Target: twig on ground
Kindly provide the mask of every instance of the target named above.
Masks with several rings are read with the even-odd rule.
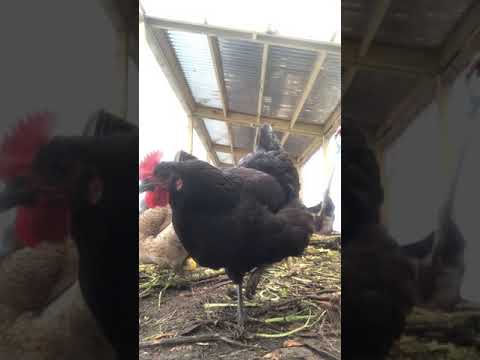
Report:
[[[142,349],[150,348],[160,346],[179,345],[181,344],[214,341],[222,341],[231,345],[242,347],[258,349],[258,346],[245,344],[231,339],[220,335],[215,333],[216,334],[206,334],[190,336],[180,336],[172,338],[164,339],[156,341],[149,341],[143,342],[139,344],[139,348]]]

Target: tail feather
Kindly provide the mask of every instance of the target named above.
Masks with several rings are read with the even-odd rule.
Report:
[[[178,162],[182,162],[190,160],[198,160],[198,158],[182,150],[179,150],[175,156],[175,161]]]
[[[281,150],[282,147],[270,124],[264,124],[260,129],[259,138],[258,140],[257,151],[276,151]]]

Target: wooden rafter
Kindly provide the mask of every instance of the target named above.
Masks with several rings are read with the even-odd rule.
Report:
[[[218,157],[216,152],[214,151],[213,144],[209,135],[206,127],[203,120],[195,117],[193,117],[193,125],[199,137],[209,156],[213,161],[215,165],[219,166],[221,163]]]
[[[316,60],[313,66],[305,87],[303,92],[297,104],[290,123],[290,129],[293,129],[304,107],[306,102],[309,97],[322,68],[327,55],[327,52],[320,52],[317,56]],[[288,138],[290,131],[286,131],[281,140],[282,147]]]
[[[462,18],[458,20],[454,29],[447,37],[442,47],[442,50],[440,56],[442,68],[448,65],[461,51],[464,46],[472,39],[477,36],[480,31],[480,24],[478,20],[480,17],[480,2],[476,1],[473,1],[471,6],[465,13]]]
[[[298,164],[301,168],[313,155],[313,154],[317,152],[320,147],[322,146],[324,139],[323,137],[319,136],[315,137],[308,147],[305,150],[299,157],[298,160]]]
[[[356,58],[361,59],[366,55],[377,32],[391,3],[391,0],[377,0],[372,16],[367,26],[366,34],[364,36],[361,42],[356,55]],[[354,65],[349,68],[346,74],[345,79],[342,79],[342,97],[345,95],[353,81],[353,80],[358,69],[358,67]]]
[[[187,121],[187,150],[191,155],[193,152],[193,132],[194,128],[193,124],[193,120],[190,116]]]
[[[290,121],[283,119],[267,117],[261,116],[260,123],[257,123],[257,116],[230,111],[227,118],[225,119],[222,110],[210,107],[198,106],[194,112],[194,115],[201,118],[206,118],[223,121],[239,126],[250,127],[257,127],[264,123],[270,123],[275,130],[282,131],[289,131],[296,134],[315,136],[322,136],[324,128],[322,125],[302,123],[298,123],[293,129],[290,129]]]
[[[404,76],[418,77],[419,76],[431,76],[436,70],[439,64],[439,60],[440,55],[438,51],[433,49],[426,49],[402,48],[389,45],[371,44],[367,54],[360,58],[357,55],[361,46],[361,42],[346,39],[342,39],[342,65],[348,68],[355,67],[359,70],[364,70],[380,72],[387,72],[398,73]]]
[[[333,135],[340,125],[341,113],[341,103],[339,102],[332,112],[328,118],[325,123],[325,132],[323,136],[317,136],[302,154],[298,158],[298,162],[299,166],[303,166],[324,143]]]
[[[228,98],[224,78],[223,64],[222,64],[218,40],[216,36],[209,35],[207,37],[215,75],[216,80],[220,95],[224,117],[227,118],[228,116]],[[234,164],[236,165],[238,161],[234,153],[234,139],[232,126],[233,125],[226,123],[230,145],[230,149],[229,153],[231,153],[233,160]]]
[[[215,36],[225,38],[250,41],[265,44],[272,46],[280,46],[305,50],[314,51],[325,51],[333,53],[340,54],[341,50],[340,44],[302,39],[298,39],[270,34],[252,32],[227,28],[218,27],[202,24],[197,24],[145,16],[146,21],[156,28],[189,32]]]
[[[265,86],[265,82],[267,70],[269,50],[269,45],[264,43],[262,55],[261,74],[259,87],[259,91],[257,109],[257,123],[260,124],[262,114],[263,104],[263,98]],[[258,140],[259,130],[259,126],[255,130],[255,137],[252,146],[252,151],[254,151]]]
[[[195,108],[195,102],[189,87],[184,76],[177,58],[165,31],[160,29],[153,30],[150,25],[148,19],[144,16],[145,22],[144,24],[145,28],[146,39],[159,65],[163,71],[167,79],[185,111],[188,117],[193,118],[193,125],[207,152],[217,166],[220,163],[218,157],[211,146],[212,142],[208,133],[202,121],[196,121],[193,115],[193,111]]]
[[[420,110],[431,102],[435,95],[436,78],[444,72],[459,58],[462,51],[467,46],[469,41],[480,37],[480,24],[477,22],[480,15],[480,3],[476,2],[462,18],[458,20],[454,29],[447,37],[438,54],[440,61],[439,65],[434,68],[434,72],[432,77],[421,79],[413,89],[404,99],[400,104],[391,111],[386,120],[378,130],[376,134],[379,145],[383,148],[388,147],[411,123]]]

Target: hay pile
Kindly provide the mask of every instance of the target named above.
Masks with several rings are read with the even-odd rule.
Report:
[[[405,334],[395,346],[389,358],[391,360],[403,359],[412,360],[432,360],[436,359],[443,360],[480,359],[480,311],[455,311],[450,313],[440,312],[435,312],[417,308],[413,312],[407,320],[407,324]]]

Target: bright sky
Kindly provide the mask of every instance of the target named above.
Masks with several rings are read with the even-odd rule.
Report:
[[[188,0],[163,1],[153,0],[140,0],[147,14],[152,16],[195,23],[202,23],[206,20],[209,25],[234,28],[249,31],[264,32],[269,28],[276,31],[285,36],[324,41],[330,41],[333,35],[337,34],[335,41],[340,43],[341,15],[341,7],[340,0],[326,0],[314,2],[307,0],[296,0],[294,7],[291,2],[282,2],[275,0],[243,0],[238,2],[219,0],[194,1]]]
[[[161,2],[154,0],[141,0],[147,15],[177,20],[200,23],[206,19],[210,25],[230,27],[242,30],[264,32],[269,28],[278,31],[280,35],[324,41],[330,41],[336,32],[335,42],[340,42],[340,0],[322,1],[315,4],[315,11],[311,10],[312,2],[305,0],[296,1],[293,8],[291,4],[274,1],[247,0],[240,2],[230,2],[214,0],[198,2],[186,0],[178,0],[170,2]],[[161,148],[165,154],[165,159],[173,159],[174,155],[179,149],[186,149],[187,129],[187,117],[146,42],[143,23],[140,27],[139,105],[140,145],[140,157],[143,158],[148,152]],[[304,183],[303,192],[304,200],[307,206],[314,206],[322,199],[332,169],[325,168],[323,152],[319,150],[304,167],[303,179]],[[336,215],[334,229],[339,231],[341,227],[340,216],[340,166],[336,166],[336,171],[331,190],[331,197],[336,206]],[[195,135],[193,154],[206,161],[206,152],[198,138]],[[329,162],[341,161],[332,147],[328,150]]]
[[[440,167],[438,124],[439,118],[437,103],[434,102],[422,112],[386,155],[387,175],[390,180],[387,196],[390,202],[387,221],[389,229],[394,237],[402,244],[412,243],[423,238],[435,228],[436,207],[445,201],[445,191],[447,182],[441,174]],[[473,300],[480,301],[480,294],[478,290],[478,280],[480,245],[478,238],[478,217],[476,207],[480,202],[480,195],[478,188],[480,177],[478,170],[478,155],[480,151],[480,143],[474,141],[465,159],[455,201],[454,217],[467,243],[466,260],[466,271],[462,295]],[[469,132],[477,135],[480,130],[480,113],[475,114],[475,128],[472,132],[468,125],[471,117],[467,112],[471,109],[470,94],[475,94],[480,102],[480,81],[471,83],[472,87],[468,88],[464,74],[461,74],[451,88],[448,100],[447,120],[449,125],[449,135],[456,150],[455,159],[457,159],[459,147],[465,140],[465,135]]]

